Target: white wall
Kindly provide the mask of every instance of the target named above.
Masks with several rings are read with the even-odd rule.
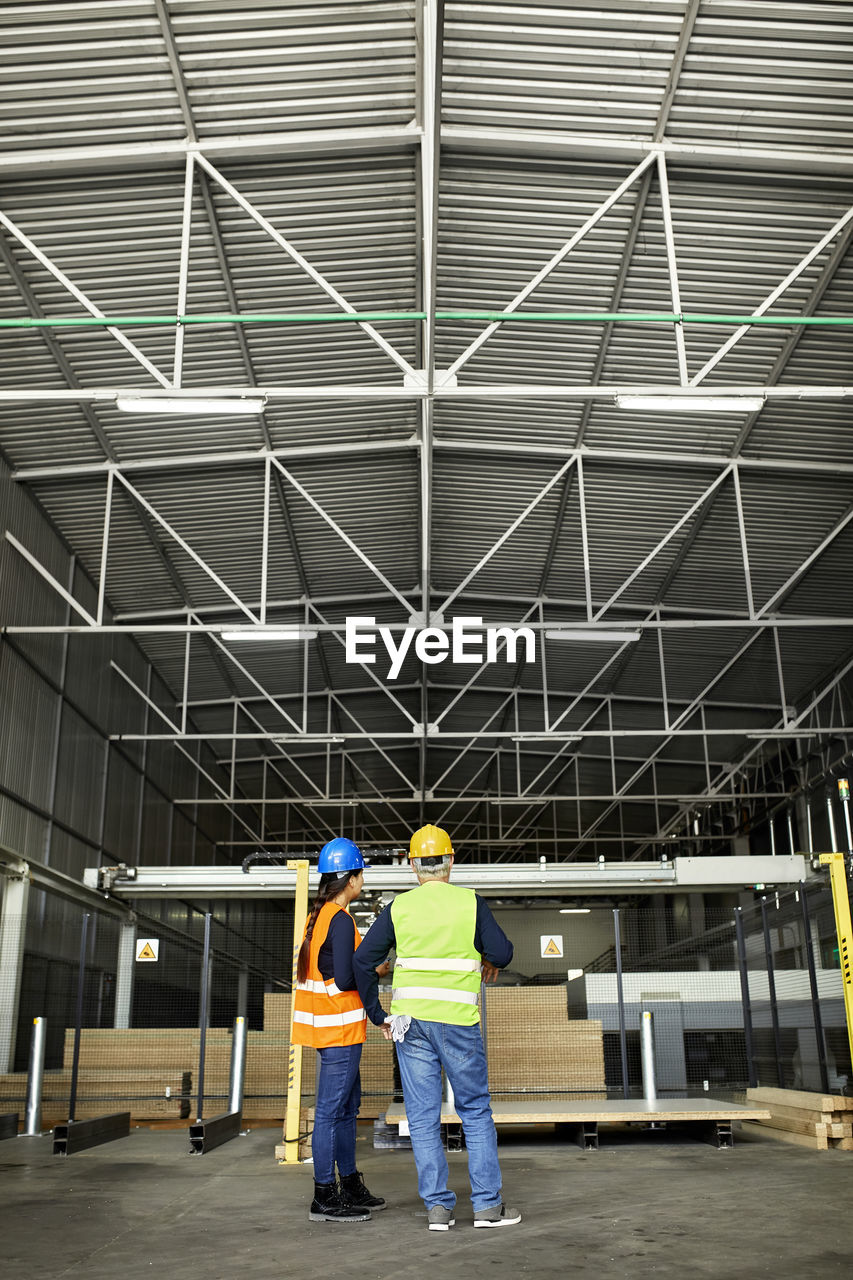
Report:
[[[611,909],[591,907],[588,915],[561,915],[557,907],[545,908],[526,907],[522,908],[492,908],[495,918],[514,945],[514,957],[509,968],[528,977],[544,973],[565,976],[566,969],[583,968],[613,945],[613,917]],[[541,957],[540,937],[546,935],[555,935],[563,939],[563,958]]]

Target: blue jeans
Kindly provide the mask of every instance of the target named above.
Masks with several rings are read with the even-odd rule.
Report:
[[[361,1090],[359,1069],[363,1046],[359,1044],[318,1049],[319,1064],[315,1100],[315,1111],[312,1145],[315,1182],[328,1184],[336,1181],[335,1168],[336,1162],[342,1178],[354,1173],[356,1168],[355,1155],[357,1116],[361,1099]]]
[[[413,1019],[404,1039],[396,1045],[408,1121],[418,1176],[418,1191],[428,1210],[438,1205],[452,1210],[456,1202],[455,1193],[447,1188],[448,1166],[441,1137],[442,1065],[453,1090],[456,1110],[461,1120],[466,1140],[472,1205],[475,1211],[501,1204],[501,1176],[497,1153],[497,1138],[490,1105],[485,1054],[479,1025],[463,1026]]]

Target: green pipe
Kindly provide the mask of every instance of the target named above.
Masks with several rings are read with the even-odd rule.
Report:
[[[400,321],[424,321],[427,317],[424,311],[388,311],[381,312],[201,314],[100,317],[91,316],[54,318],[32,317],[0,318],[0,328],[112,327],[236,323],[318,323]],[[853,317],[845,316],[817,317],[809,316],[725,315],[693,313],[649,312],[638,313],[608,312],[515,312],[493,311],[435,311],[435,320],[505,322],[514,321],[584,323],[664,323],[805,326],[845,326],[853,324]]]

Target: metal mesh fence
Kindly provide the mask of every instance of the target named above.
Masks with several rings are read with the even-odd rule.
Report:
[[[482,990],[481,1002],[492,1095],[501,1101],[642,1097],[649,1084],[642,1049],[644,1015],[651,1015],[656,1096],[733,1098],[751,1085],[842,1092],[853,1083],[831,890],[821,879],[800,890],[773,894],[737,910],[703,907],[700,917],[682,917],[660,898],[616,911],[601,908],[604,948],[592,961],[545,981],[516,974]],[[289,1073],[293,912],[292,903],[161,903],[125,918],[75,906],[40,892],[31,894],[26,919],[3,914],[5,956],[20,948],[20,964],[4,966],[0,979],[0,1113],[24,1109],[33,1019],[47,1019],[42,1125],[128,1110],[134,1123],[179,1126],[226,1109],[235,1017],[248,1025],[243,1115],[252,1122],[279,1121],[285,1116]],[[362,1119],[379,1118],[401,1093],[393,1048],[371,1024],[362,1058]],[[302,1067],[302,1108],[313,1105],[317,1055],[305,1049]],[[387,1009],[390,987],[380,995]]]
[[[164,902],[158,915],[138,910],[124,919],[79,908],[41,894],[31,897],[27,919],[4,916],[4,932],[19,935],[21,955],[17,966],[6,966],[0,976],[0,1046],[4,1051],[0,1081],[0,1112],[22,1111],[26,1100],[28,1059],[36,1019],[43,1019],[45,1044],[41,1118],[43,1127],[118,1111],[130,1111],[133,1122],[181,1124],[223,1109],[228,1098],[234,1019],[243,1016],[248,1028],[244,1087],[247,1111],[257,1120],[283,1118],[287,1088],[293,921],[292,904],[269,904],[246,913],[218,903],[216,915],[197,906]],[[284,1022],[265,1027],[266,1002],[282,998],[288,1011]],[[205,919],[209,919],[207,957],[205,966]],[[207,1006],[202,1035],[202,1005]]]
[[[703,908],[701,932],[692,933],[690,919],[680,918],[657,899],[645,906],[613,912],[613,946],[582,976],[587,1014],[601,1020],[607,1092],[612,1097],[642,1097],[651,1083],[659,1097],[721,1096],[746,1087],[747,1075],[741,1002],[732,911],[721,908]],[[641,1038],[644,1014],[652,1015],[654,1081],[644,1080]]]
[[[748,998],[744,1000],[744,1020],[751,1046],[752,1084],[762,1087],[789,1088],[814,1092],[844,1092],[853,1081],[831,888],[823,881],[814,881],[795,891],[770,895],[742,912],[743,950]]]

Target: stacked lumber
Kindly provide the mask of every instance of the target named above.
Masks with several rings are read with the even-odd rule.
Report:
[[[567,1020],[564,986],[537,988],[491,987],[487,989],[486,1023],[490,1088],[503,1098],[572,1095],[603,1098],[605,1086],[601,1022]],[[82,1119],[113,1109],[130,1110],[133,1120],[186,1118],[198,1070],[200,1041],[198,1028],[158,1028],[136,1029],[85,1028],[81,1031],[77,1115]],[[264,998],[264,1031],[248,1031],[243,1114],[247,1121],[284,1118],[289,1070],[291,996],[287,993],[269,993]],[[383,1116],[394,1095],[394,1056],[380,1029],[369,1023],[361,1067],[363,1120]],[[213,1114],[228,1095],[232,1037],[231,1028],[210,1028],[206,1040],[205,1077],[206,1112]],[[66,1030],[63,1069],[45,1074],[44,1124],[66,1120],[75,1032]],[[5,1100],[20,1106],[26,1095],[26,1075],[0,1076],[0,1110]],[[309,1050],[302,1054],[302,1102],[309,1102],[315,1090],[316,1054]],[[380,995],[384,1009],[389,1007],[390,992]]]
[[[149,1070],[122,1067],[90,1068],[79,1073],[75,1115],[78,1120],[92,1118],[109,1111],[128,1110],[135,1120],[176,1120],[189,1117],[192,1073],[172,1068]],[[51,1127],[68,1119],[71,1082],[70,1067],[44,1072],[41,1117],[43,1127]],[[13,1101],[23,1110],[27,1089],[27,1073],[10,1073],[0,1076],[0,1111],[7,1110],[6,1101]]]
[[[366,1042],[363,1049],[360,1070],[362,1090],[362,1101],[359,1114],[362,1119],[376,1119],[385,1112],[387,1103],[393,1095],[394,1088],[392,1051],[380,1028],[368,1021]],[[283,1061],[286,1070],[279,1110],[272,1115],[283,1116],[282,1106],[286,1100],[286,1073],[289,1045],[291,998],[289,993],[267,993],[264,997],[264,1032],[249,1033],[249,1043],[254,1035],[267,1044],[273,1034],[283,1038],[285,1047]],[[316,1053],[306,1048],[302,1055],[302,1098],[314,1094],[316,1075]],[[386,1010],[390,1007],[390,992],[381,992],[379,1001]],[[257,1102],[251,1101],[251,1116],[258,1118],[267,1117],[268,1111],[256,1112]],[[254,1091],[249,1089],[247,1068],[247,1094]]]
[[[770,1119],[759,1123],[759,1128],[773,1131],[778,1138],[817,1150],[834,1149],[853,1152],[853,1098],[795,1090],[766,1088],[754,1088],[747,1091],[747,1102],[761,1105],[771,1112]]]
[[[118,1067],[142,1073],[155,1067],[188,1070],[196,1077],[199,1058],[200,1038],[198,1029],[85,1029],[81,1031],[80,1058],[80,1075],[81,1085],[94,1070]],[[289,1040],[286,1034],[249,1031],[247,1037],[245,1093],[282,1095],[286,1093],[288,1066]],[[211,1028],[207,1032],[205,1058],[205,1095],[211,1097],[228,1095],[232,1034],[229,1028]],[[69,1066],[72,1058],[74,1033],[69,1030],[66,1034],[64,1063]]]
[[[606,1097],[602,1026],[601,1020],[568,1020],[565,986],[551,987],[488,987],[486,993],[486,1032],[490,1090],[502,1098],[522,1098],[542,1094],[563,1094],[570,1091],[576,1097]]]
[[[547,987],[488,987],[486,991],[486,1032],[490,1089],[496,1094],[521,1098],[542,1094],[564,1095],[567,1091],[578,1097],[598,1098],[606,1096],[602,1027],[600,1020],[567,1020],[565,986]],[[369,1023],[361,1064],[362,1096],[361,1117],[373,1118],[383,1114],[393,1093],[393,1055],[379,1028]],[[268,993],[264,998],[264,1033],[265,1038],[272,1029],[281,1035],[289,1032],[290,994]],[[307,1050],[303,1055],[302,1094],[313,1092],[315,1054]],[[389,1007],[390,994],[384,991],[379,997],[384,1009]]]

